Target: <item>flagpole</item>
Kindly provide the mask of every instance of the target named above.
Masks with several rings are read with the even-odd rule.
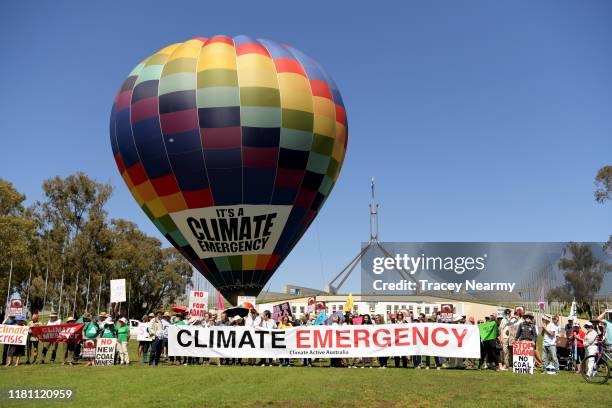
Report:
[[[90,272],[88,276],[88,280],[86,292],[86,299],[85,312],[88,312],[89,296],[90,290],[91,272]]]
[[[60,287],[60,294],[58,304],[59,311],[58,309],[59,318],[60,317],[62,316],[61,312],[62,306],[62,302],[63,286],[64,272],[64,268],[62,268],[62,273]]]
[[[73,304],[73,309],[72,316],[75,316],[76,312],[76,302],[77,298],[78,288],[79,277],[80,271],[77,271],[76,283],[75,288],[75,292]]]
[[[47,264],[46,271],[45,285],[44,292],[43,303],[41,311],[45,311],[44,310],[46,304],[47,290],[48,279],[49,273],[49,269]]]
[[[131,281],[128,282],[128,286],[127,307],[127,317],[129,320],[130,316],[130,299],[131,285]]]
[[[8,284],[7,290],[7,294],[6,298],[5,307],[8,307],[9,300],[10,296],[10,292],[12,276],[13,266],[13,262],[11,259],[10,264],[10,268]]]
[[[31,282],[31,277],[32,273],[33,265],[31,265],[28,282],[28,284],[25,306],[27,309],[29,305],[29,297]]]
[[[100,281],[99,288],[98,297],[97,314],[99,317],[100,311],[101,293],[102,279],[102,277],[100,277]]]

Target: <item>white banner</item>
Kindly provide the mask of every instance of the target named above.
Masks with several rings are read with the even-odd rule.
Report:
[[[110,281],[110,303],[125,302],[126,300],[126,279],[116,279]]]
[[[0,324],[0,344],[17,345],[26,345],[29,330],[29,326],[14,325],[10,325]]]
[[[191,291],[190,294],[188,307],[189,315],[193,317],[203,317],[205,312],[207,311],[208,303],[208,292],[204,291]]]
[[[447,357],[480,358],[480,342],[478,326],[435,323],[416,323],[418,324],[334,326],[299,326],[284,330],[257,329],[244,327],[232,327],[170,326],[168,330],[168,353],[172,356],[239,358],[340,358],[425,355]]]

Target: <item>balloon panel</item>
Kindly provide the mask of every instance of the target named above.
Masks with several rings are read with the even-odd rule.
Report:
[[[344,158],[348,139],[346,115],[341,96],[334,82],[318,63],[294,48],[267,40],[258,40],[244,36],[233,37],[217,36],[210,39],[198,38],[169,46],[147,58],[133,69],[116,96],[111,115],[110,130],[112,150],[121,175],[141,208],[170,242],[215,286],[232,302],[239,295],[257,295],[315,217],[337,180]]]

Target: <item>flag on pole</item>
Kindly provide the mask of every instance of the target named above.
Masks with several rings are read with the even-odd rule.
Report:
[[[353,298],[351,292],[348,296],[346,301],[343,307],[343,311],[346,313],[348,312],[352,312],[353,306]]]
[[[217,308],[219,311],[223,311],[224,309],[224,304],[223,299],[219,291],[217,291],[218,295],[218,301]]]

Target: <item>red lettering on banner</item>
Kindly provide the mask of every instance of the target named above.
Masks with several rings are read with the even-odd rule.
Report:
[[[332,337],[332,331],[328,330],[318,330],[314,331],[314,348],[322,348],[329,347],[331,348],[333,344]],[[325,331],[324,338],[322,338],[321,333],[321,332]]]
[[[407,328],[396,328],[394,329],[395,335],[395,346],[408,346],[410,345],[409,338],[409,329]],[[406,339],[406,341],[402,343],[401,339]]]
[[[439,327],[432,330],[432,343],[438,347],[442,347],[446,346],[449,342],[449,340],[445,340],[441,342],[439,342],[437,338],[437,334],[440,332],[445,333],[443,334],[448,335],[448,331],[447,329],[442,327]]]
[[[364,346],[364,347],[368,347],[370,346],[369,335],[369,331],[365,329],[355,329],[354,332],[354,338],[355,346],[360,348],[360,344],[363,340]]]
[[[101,344],[102,345],[108,345],[112,344],[112,339],[102,338],[100,338]]]
[[[297,343],[296,347],[299,348],[310,348],[310,344],[308,344],[309,340],[310,340],[308,335],[309,331],[307,330],[300,330],[296,331],[296,343]]]
[[[458,347],[462,347],[463,345],[463,340],[467,334],[467,330],[466,329],[462,329],[460,335],[458,329],[452,328],[451,331],[454,335],[457,340],[458,346]]]
[[[413,329],[413,344],[417,346],[417,337],[419,338],[422,345],[428,345],[428,327],[424,327],[423,330],[423,334],[417,325]]]
[[[350,340],[350,331],[348,330],[336,330],[336,347],[341,348],[346,348],[351,347]],[[343,341],[347,341],[347,343],[342,343]]]
[[[387,347],[391,346],[391,344],[390,331],[386,329],[380,329],[373,332],[373,343],[378,347]],[[386,335],[383,339],[384,343],[379,342],[379,334],[383,333],[381,334],[386,334]]]

